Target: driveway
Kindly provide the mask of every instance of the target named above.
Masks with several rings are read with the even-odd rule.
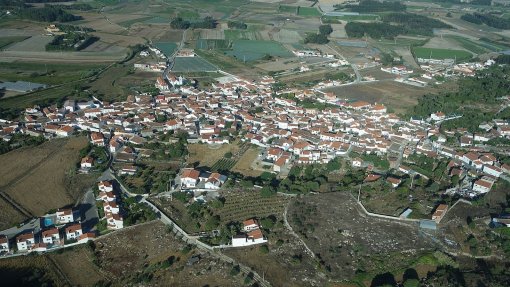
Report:
[[[99,217],[98,210],[96,206],[96,200],[92,189],[89,189],[86,193],[80,205],[80,209],[82,225],[84,232],[90,232],[99,221]]]
[[[24,224],[24,225],[19,227],[17,226],[1,231],[0,234],[5,235],[10,239],[18,235],[19,234],[26,232],[34,231],[34,233],[38,233],[40,231],[41,227],[41,219],[39,218],[34,218],[36,219],[32,219]]]

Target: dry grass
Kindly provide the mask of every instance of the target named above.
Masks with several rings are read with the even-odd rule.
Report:
[[[236,153],[239,149],[239,146],[235,143],[230,144],[224,144],[220,146],[216,145],[214,146],[203,144],[189,144],[188,147],[189,157],[187,163],[190,164],[198,162],[200,166],[208,166],[210,167],[220,159],[228,152]]]
[[[242,278],[229,276],[231,266],[215,259],[210,256],[195,249],[185,255],[180,251],[186,246],[183,242],[175,238],[173,234],[169,232],[167,227],[159,221],[154,221],[114,233],[96,241],[96,251],[102,270],[107,273],[117,286],[131,285],[137,273],[150,270],[153,265],[174,256],[175,260],[174,264],[168,268],[162,269],[157,268],[152,271],[153,277],[149,284],[143,286],[204,286],[208,284],[212,286],[241,286]],[[198,253],[201,258],[199,262],[190,266],[186,265],[187,259]]]
[[[87,246],[79,246],[70,251],[66,251],[62,253],[54,252],[49,255],[57,264],[65,275],[73,284],[73,286],[92,286],[98,281],[107,279],[106,277],[93,262],[94,255]]]
[[[29,218],[26,217],[11,206],[8,202],[4,201],[4,199],[0,199],[0,230],[6,229],[11,227],[21,222]]]
[[[35,155],[41,150],[46,151],[46,155],[42,161],[34,162],[30,166],[26,166],[21,170],[23,174],[19,175],[8,183],[3,189],[11,198],[35,215],[39,216],[45,214],[48,210],[75,203],[81,196],[86,187],[93,182],[90,176],[82,177],[74,174],[75,163],[79,160],[78,151],[87,145],[87,137],[77,137],[79,138],[60,139],[45,143],[40,147],[25,149],[17,153],[18,157],[18,161],[23,161],[28,160]],[[74,183],[75,186],[70,187],[70,183]]]
[[[52,262],[45,256],[20,256],[22,257],[8,258],[0,260],[0,275],[2,278],[2,286],[37,286],[35,285],[25,285],[21,284],[22,280],[21,279],[27,280],[29,276],[31,276],[36,268],[42,271],[42,281],[54,283],[50,286],[67,286],[64,278],[58,274]]]
[[[367,101],[373,103],[377,102],[382,103],[395,110],[396,113],[404,112],[416,105],[418,98],[428,93],[435,92],[436,89],[429,87],[422,88],[404,84],[389,80],[385,81],[337,87],[324,90],[333,92],[342,98],[361,100]]]
[[[234,172],[238,172],[243,174],[246,176],[259,176],[262,172],[263,171],[255,170],[251,169],[251,165],[256,158],[258,157],[259,151],[257,148],[249,148],[239,159],[235,165],[232,169]]]

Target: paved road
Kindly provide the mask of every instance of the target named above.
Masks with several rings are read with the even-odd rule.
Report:
[[[82,224],[83,229],[84,227],[84,232],[90,232],[99,221],[99,217],[98,210],[96,206],[96,199],[92,189],[89,189],[84,196],[80,205],[81,218]]]
[[[34,230],[34,233],[38,233],[40,231],[41,227],[40,222],[41,224],[41,222],[40,218],[34,218],[27,222],[23,225],[19,227],[17,226],[1,231],[0,234],[5,235],[10,239],[21,233],[26,232],[30,232],[28,231]]]
[[[355,75],[356,75],[356,79],[355,81],[356,83],[360,83],[362,79],[362,78],[356,65],[348,61],[350,64],[350,65],[354,71]],[[333,48],[329,45],[327,45],[330,49],[334,51],[342,60],[347,61],[346,58],[335,49]]]

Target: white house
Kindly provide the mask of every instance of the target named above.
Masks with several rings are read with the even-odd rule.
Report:
[[[8,253],[10,250],[9,246],[9,242],[8,237],[4,235],[0,235],[0,254],[4,253]]]
[[[63,224],[73,222],[75,221],[74,212],[71,208],[66,208],[68,209],[58,209],[56,213],[57,221],[58,224]]]
[[[111,182],[109,181],[101,181],[98,183],[98,187],[100,191],[105,192],[112,192],[113,190],[113,186]]]
[[[81,161],[81,168],[84,169],[88,169],[92,168],[92,167],[94,160],[93,158],[89,156],[85,156]]]
[[[50,229],[42,231],[41,238],[42,236],[42,242],[46,244],[52,244],[60,242],[60,236],[58,228],[55,227]]]
[[[208,178],[205,183],[204,187],[207,189],[219,189],[227,179],[227,177],[218,173],[212,173]]]
[[[116,202],[111,201],[107,201],[103,203],[103,207],[105,214],[110,213],[114,214],[118,214],[120,211],[120,209]]]
[[[242,234],[238,235],[232,237],[232,246],[235,247],[240,247],[253,245],[266,243],[268,241],[264,237],[260,229],[256,229],[256,230],[251,231],[246,234]]]
[[[484,193],[486,193],[490,191],[492,187],[493,183],[488,181],[481,179],[474,182],[473,185],[472,189],[477,192]]]
[[[22,234],[16,237],[17,247],[18,251],[30,251],[35,243],[35,239],[33,231],[31,232]]]
[[[117,197],[116,196],[113,192],[106,192],[102,191],[104,192],[100,192],[98,197],[103,201],[108,202],[112,202],[116,201]]]
[[[71,225],[70,225],[65,228],[66,239],[69,240],[76,240],[83,234],[82,227],[80,223],[76,223]]]
[[[353,160],[352,158],[351,165],[354,167],[361,167],[363,161],[359,158],[354,158]]]
[[[499,178],[502,173],[502,169],[498,167],[490,165],[484,165],[483,167],[483,171],[488,174]]]
[[[257,229],[259,229],[259,225],[257,221],[254,219],[250,219],[243,221],[243,230],[244,232],[248,232]]]
[[[107,223],[107,228],[110,229],[121,229],[124,227],[123,224],[123,219],[120,214],[116,214],[110,213],[106,215]]]
[[[201,173],[197,170],[191,169],[184,169],[182,174],[181,177],[181,186],[190,188],[188,187],[194,188],[198,182],[200,174]]]

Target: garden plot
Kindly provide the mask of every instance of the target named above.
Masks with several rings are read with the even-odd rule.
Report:
[[[273,40],[278,41],[276,42],[284,43],[288,44],[297,43],[303,40],[303,38],[299,35],[297,31],[290,30],[284,29],[282,29],[276,33],[273,34]]]

